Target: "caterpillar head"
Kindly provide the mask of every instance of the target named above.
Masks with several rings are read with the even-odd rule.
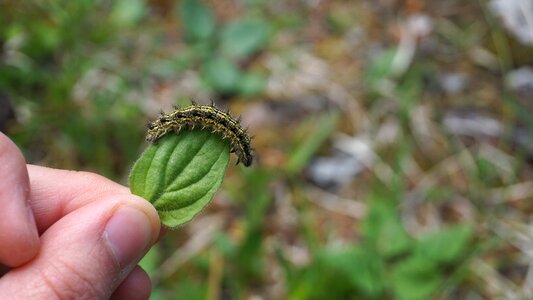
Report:
[[[168,125],[167,127],[167,124],[168,120],[165,118],[160,118],[156,120],[148,123],[147,125],[148,131],[147,130],[146,140],[149,142],[154,143],[160,138],[164,135],[170,130]]]

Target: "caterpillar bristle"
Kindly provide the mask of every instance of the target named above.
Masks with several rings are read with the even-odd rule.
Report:
[[[217,134],[224,140],[229,141],[231,153],[235,153],[237,157],[237,164],[242,162],[246,166],[250,166],[253,160],[253,156],[250,145],[250,138],[248,134],[248,128],[244,129],[241,126],[241,115],[236,119],[231,116],[228,109],[222,111],[216,107],[214,101],[211,101],[211,105],[197,105],[195,101],[190,101],[194,104],[188,107],[180,108],[174,105],[175,111],[168,114],[161,113],[161,115],[157,121],[147,124],[148,129],[147,140],[155,145],[159,139],[171,131],[178,133],[184,128],[191,129],[199,128],[204,129],[208,129],[213,133]],[[157,126],[152,124],[158,124]]]

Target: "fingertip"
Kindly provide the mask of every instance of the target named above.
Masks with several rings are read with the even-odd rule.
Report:
[[[103,235],[103,239],[118,266],[123,269],[128,269],[127,266],[133,262],[137,263],[138,259],[146,253],[154,238],[150,223],[146,215],[138,209],[127,206],[120,206],[113,214],[107,222]]]
[[[28,174],[24,157],[16,145],[4,134],[0,133],[0,178],[0,218],[0,259],[0,263],[13,267],[21,265],[27,262],[37,254],[39,247],[39,237],[33,213],[28,203],[30,190]]]
[[[103,238],[115,261],[122,268],[128,269],[127,266],[137,262],[159,238],[161,228],[159,218],[155,209],[149,202],[135,195],[129,194],[119,200],[111,216],[107,221],[103,234]]]
[[[161,229],[161,224],[159,216],[156,209],[150,202],[143,198],[136,195],[131,194],[131,195],[124,204],[128,206],[131,206],[144,213],[150,223],[151,233],[152,237],[151,244],[155,243],[158,239],[160,235]]]

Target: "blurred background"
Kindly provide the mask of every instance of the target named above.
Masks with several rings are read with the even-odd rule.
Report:
[[[147,145],[144,139],[146,124],[161,111],[170,112],[174,104],[187,105],[192,100],[231,109],[254,136],[256,163],[250,168],[231,166],[219,192],[208,208],[188,224],[168,233],[141,263],[154,280],[153,299],[533,299],[533,118],[533,0],[428,1],[418,0],[295,0],[279,1],[257,0],[86,0],[24,1],[4,0],[0,2],[0,126],[23,150],[28,162],[52,167],[93,171],[125,184],[132,164]]]

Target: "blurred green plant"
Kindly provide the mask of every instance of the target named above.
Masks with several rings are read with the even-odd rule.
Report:
[[[411,237],[402,226],[395,208],[394,202],[379,195],[370,200],[370,210],[362,225],[363,238],[359,243],[335,248],[323,247],[317,250],[309,264],[302,267],[293,266],[279,250],[278,257],[284,269],[290,299],[382,299],[386,298],[411,300],[428,299],[449,281],[454,271],[459,268],[471,251],[470,247],[473,240],[473,231],[470,226],[462,224],[449,227],[423,236],[417,239]]]
[[[141,105],[131,99],[131,86],[142,84],[138,79],[144,68],[155,68],[161,73],[174,75],[186,69],[197,68],[206,87],[222,95],[254,96],[264,90],[266,79],[263,73],[250,66],[254,56],[267,45],[271,31],[270,25],[258,17],[249,16],[232,21],[223,26],[216,21],[214,13],[199,1],[186,0],[176,5],[183,27],[186,46],[175,59],[168,61],[152,56],[145,59],[144,65],[135,66],[135,72],[123,65],[123,59],[127,59],[131,45],[129,38],[148,19],[150,9],[145,0],[105,2],[84,1],[63,1],[35,1],[2,3],[0,11],[0,44],[2,48],[0,67],[0,90],[14,98],[18,123],[10,127],[9,134],[22,149],[30,162],[38,161],[51,166],[66,168],[81,168],[96,171],[114,179],[120,179],[136,156],[142,143],[143,122],[131,122],[142,117]],[[115,53],[124,53],[123,58]],[[47,145],[45,151],[41,145]]]
[[[187,64],[188,68],[198,63],[203,82],[210,88],[221,95],[232,95],[253,96],[262,92],[266,83],[266,78],[261,72],[252,70],[247,68],[253,57],[267,45],[271,32],[270,24],[258,17],[243,17],[224,25],[218,24],[213,12],[199,0],[184,0],[179,7],[178,15],[183,24],[185,40],[192,50]]]
[[[144,130],[142,122],[131,121],[142,119],[142,103],[131,101],[132,86],[141,86],[158,75],[169,76],[190,69],[197,69],[206,87],[222,96],[257,95],[265,88],[265,76],[254,63],[268,45],[273,23],[285,30],[308,30],[307,11],[300,15],[291,11],[266,20],[247,10],[244,17],[224,22],[217,20],[214,11],[202,1],[182,0],[176,6],[176,17],[182,24],[185,45],[142,57],[143,63],[156,70],[156,76],[147,76],[142,66],[130,64],[131,40],[139,37],[142,29],[149,32],[148,47],[158,48],[170,39],[159,31],[169,22],[154,19],[146,0],[95,1],[6,1],[0,4],[0,43],[2,51],[0,65],[0,90],[9,93],[15,101],[19,124],[11,128],[10,134],[23,149],[30,161],[38,161],[51,166],[93,170],[118,180],[138,154]],[[436,62],[427,63],[428,53],[421,53],[399,76],[393,65],[396,48],[390,48],[372,59],[366,73],[366,100],[388,104],[377,108],[379,115],[368,109],[368,117],[391,115],[401,121],[401,142],[391,146],[381,158],[398,174],[387,187],[380,185],[370,187],[358,197],[368,200],[368,214],[352,226],[359,239],[339,246],[322,240],[324,234],[330,236],[331,232],[316,224],[315,215],[309,213],[311,203],[301,194],[309,187],[300,174],[341,122],[342,115],[324,115],[303,125],[300,141],[289,141],[287,164],[278,170],[259,167],[252,170],[237,169],[236,179],[226,189],[237,204],[224,204],[230,207],[226,221],[230,224],[218,233],[211,248],[193,253],[175,274],[158,282],[152,297],[156,299],[204,299],[207,295],[211,252],[215,251],[223,256],[224,266],[220,287],[221,298],[245,299],[272,286],[267,275],[278,269],[271,266],[277,262],[268,256],[270,248],[285,231],[267,232],[272,229],[269,216],[277,209],[272,203],[274,185],[294,189],[286,193],[297,211],[297,223],[287,235],[309,252],[309,262],[295,264],[280,245],[276,259],[283,271],[286,299],[428,299],[461,289],[471,281],[469,257],[480,248],[474,242],[474,225],[464,224],[448,225],[420,236],[413,236],[406,230],[399,209],[411,179],[403,170],[410,161],[419,159],[410,131],[411,112],[424,100],[424,95],[433,95],[427,80],[435,77]],[[475,148],[469,149],[475,163],[463,173],[467,186],[463,192],[448,184],[425,188],[423,199],[445,205],[458,194],[480,208],[479,212],[493,216],[498,211],[485,200],[494,194],[494,187],[505,183],[498,162],[475,154]],[[183,235],[171,233],[142,261],[142,266],[155,277],[162,261],[174,253],[183,240]],[[466,51],[479,48],[478,39],[485,37],[483,22],[473,22],[472,31],[457,27],[455,33],[448,34],[452,47]],[[504,99],[509,110],[531,130],[533,126],[527,109],[512,99]],[[354,28],[354,14],[347,13],[347,19],[328,17],[331,30],[338,33]],[[510,65],[505,53],[496,57],[506,69]],[[96,77],[106,84],[82,86],[84,81],[93,82]],[[243,1],[247,5],[259,5],[263,0]],[[422,173],[435,162],[422,163]],[[518,178],[521,166],[510,172]],[[457,151],[466,150],[465,145],[455,145]],[[171,60],[162,58],[169,52],[173,53]],[[507,211],[513,211],[511,206],[500,205]],[[323,45],[324,37],[319,37],[317,45]],[[463,66],[468,64],[468,59],[460,59]],[[72,97],[81,91],[86,93],[80,97]],[[443,105],[426,101],[427,105]]]
[[[127,70],[113,67],[120,58],[102,59],[101,53],[122,45],[116,42],[118,34],[132,28],[144,18],[145,2],[141,0],[107,3],[83,0],[79,1],[31,1],[2,3],[0,11],[0,44],[2,48],[0,67],[0,90],[13,97],[19,122],[10,127],[9,134],[22,149],[30,162],[38,161],[51,166],[67,168],[80,168],[96,171],[117,180],[135,158],[142,140],[143,124],[131,121],[142,117],[139,105],[128,100],[131,75]],[[83,82],[97,84],[96,78],[105,78],[100,87],[83,86]],[[74,100],[76,92],[80,95]]]

